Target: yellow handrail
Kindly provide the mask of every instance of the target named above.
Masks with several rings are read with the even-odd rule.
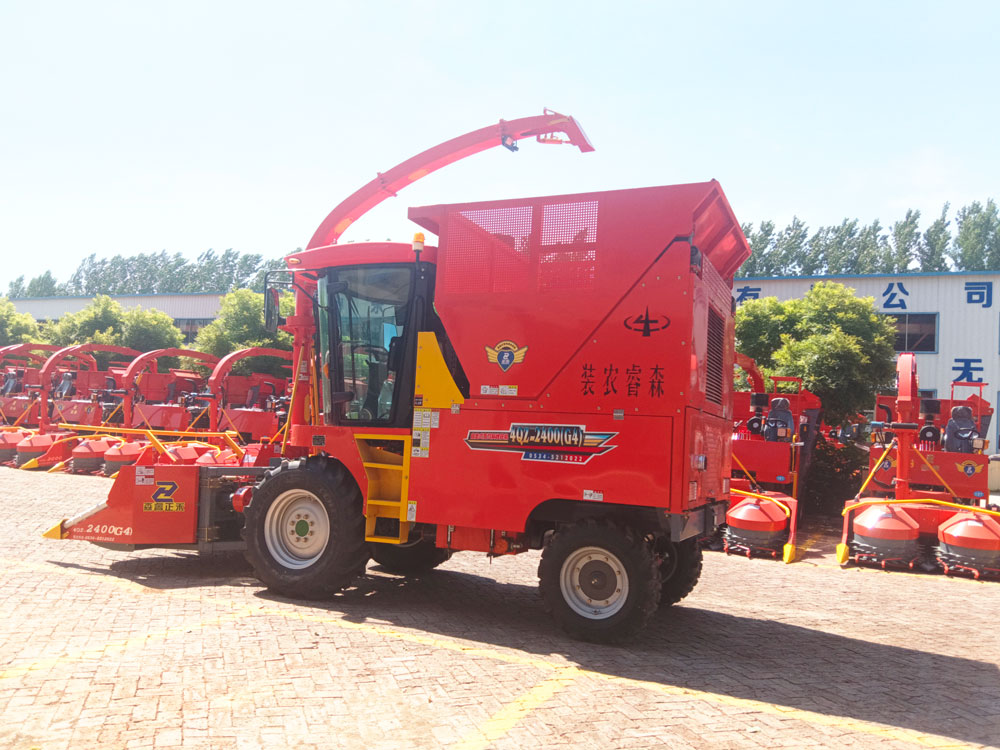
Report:
[[[165,453],[166,449],[158,437],[191,437],[192,433],[181,431],[159,430],[150,430],[138,428],[111,428],[99,426],[64,424],[58,424],[60,428],[79,431],[84,430],[102,431],[112,433],[143,436],[147,438],[160,453]],[[235,433],[228,431],[222,432],[200,432],[195,434],[200,438],[213,438],[220,439],[242,459],[245,452],[234,438]]]
[[[909,499],[874,499],[862,501],[844,508],[841,514],[845,516],[850,512],[860,507],[879,505],[922,504],[930,504],[957,509],[973,513],[994,516],[1000,518],[1000,512],[984,509],[974,506],[969,506],[956,503],[928,498],[911,498]]]
[[[881,466],[882,462],[896,443],[894,439],[892,442],[888,444],[882,455],[874,465],[868,476],[854,497],[859,498],[874,476],[874,475]]]
[[[920,451],[914,446],[913,450],[921,459],[952,496],[957,499],[958,497],[957,493],[952,489],[934,467]]]
[[[745,466],[738,458],[735,454],[735,451],[731,454],[734,461],[738,464],[739,468],[743,471],[747,478],[753,485],[755,487],[759,489],[760,487],[755,478],[751,474]]]
[[[111,420],[118,411],[123,408],[124,401],[120,401],[112,412],[108,415],[107,419],[103,420],[101,424],[103,426],[109,424]]]
[[[730,489],[731,493],[742,495],[772,502],[784,511],[786,517],[791,517],[791,511],[787,505],[773,497],[737,489]]]

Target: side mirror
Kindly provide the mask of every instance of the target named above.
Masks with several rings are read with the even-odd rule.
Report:
[[[265,307],[264,314],[265,330],[271,333],[276,333],[278,329],[280,315],[279,314],[279,306],[280,294],[277,288],[272,287],[265,289]]]

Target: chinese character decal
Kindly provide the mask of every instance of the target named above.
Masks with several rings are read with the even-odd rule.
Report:
[[[662,397],[664,392],[662,387],[664,382],[663,373],[663,368],[659,366],[654,366],[650,375],[650,379],[649,384],[650,388],[649,392],[650,396],[658,398]]]
[[[628,397],[638,398],[641,387],[641,377],[642,369],[638,364],[633,364],[625,370],[626,380],[626,393]]]
[[[617,367],[610,365],[604,368],[605,379],[604,382],[604,395],[607,396],[613,394],[617,394],[616,379],[619,371]]]
[[[884,309],[894,309],[907,310],[907,305],[904,297],[908,297],[909,293],[904,286],[902,282],[890,282],[884,292],[882,293]]]
[[[963,382],[978,383],[983,382],[983,378],[974,376],[975,373],[984,371],[981,358],[955,358],[952,370],[958,374],[954,377],[954,381],[959,382]]]
[[[992,281],[986,282],[965,282],[965,286],[966,300],[967,304],[972,304],[979,305],[983,308],[990,308],[992,304]]]
[[[739,304],[748,299],[759,299],[762,287],[752,287],[747,285],[737,289],[738,295],[736,299],[736,303]]]
[[[584,363],[581,378],[581,393],[585,396],[595,394],[594,385],[595,381],[594,376],[594,365],[589,363]]]

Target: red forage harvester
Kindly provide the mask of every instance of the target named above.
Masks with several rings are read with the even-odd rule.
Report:
[[[289,597],[324,598],[352,583],[371,557],[386,570],[408,573],[430,570],[460,549],[496,556],[541,549],[540,586],[545,606],[567,633],[592,641],[619,641],[640,631],[661,604],[673,604],[692,590],[701,572],[700,538],[714,533],[725,514],[732,430],[733,276],[750,251],[737,220],[717,182],[410,208],[410,219],[439,238],[437,248],[424,242],[335,244],[344,229],[382,199],[438,167],[498,144],[514,150],[523,138],[593,149],[574,119],[548,111],[541,116],[501,122],[443,143],[380,175],[333,210],[304,251],[286,258],[295,313],[279,321],[274,286],[265,290],[265,320],[293,335],[293,386],[281,445],[285,459],[270,468],[173,465],[123,466],[106,503],[52,528],[46,535],[129,549],[147,546],[211,549],[243,547],[260,581]]]
[[[981,394],[962,400],[954,399],[954,388],[970,384],[955,383],[950,400],[920,399],[915,355],[903,352],[897,362],[897,394],[895,398],[879,397],[878,412],[886,417],[884,422],[873,422],[869,473],[856,498],[845,502],[842,539],[837,548],[837,559],[843,566],[852,561],[889,568],[969,574],[976,578],[1000,576],[1000,508],[989,505],[988,472],[985,437],[993,411]]]

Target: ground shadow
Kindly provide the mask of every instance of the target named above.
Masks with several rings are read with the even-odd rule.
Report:
[[[511,583],[446,568],[409,578],[388,574],[373,564],[354,586],[323,602],[286,599],[260,588],[255,596],[336,614],[356,623],[372,619],[440,636],[460,638],[546,657],[557,652],[588,671],[724,695],[952,737],[966,743],[1000,744],[996,705],[1000,705],[1000,669],[996,664],[875,643],[766,619],[744,617],[682,605],[662,609],[649,627],[634,643],[621,647],[586,644],[567,638],[544,613],[535,586]],[[157,554],[112,562],[111,574],[153,588],[167,590],[214,584],[261,587],[240,553],[221,553],[202,557],[189,553]],[[55,563],[61,566],[108,574],[109,568]]]
[[[183,551],[159,551],[154,555],[146,555],[115,561],[108,565],[87,565],[52,560],[52,564],[60,567],[104,575],[110,575],[158,590],[173,590],[222,584],[234,586],[260,586],[242,552],[220,552],[205,554]]]
[[[544,613],[535,587],[501,582],[462,572],[441,569],[415,579],[379,574],[376,568],[357,585],[326,602],[294,602],[299,605],[338,614],[352,621],[375,619],[439,635],[468,639],[546,657],[559,652],[583,668],[604,674],[742,698],[951,737],[965,742],[992,745],[1000,743],[1000,724],[996,720],[1000,691],[1000,669],[997,664],[870,642],[770,620],[749,618],[687,606],[665,607],[639,639],[624,648],[584,644],[562,635]],[[261,590],[258,597],[291,602]]]

